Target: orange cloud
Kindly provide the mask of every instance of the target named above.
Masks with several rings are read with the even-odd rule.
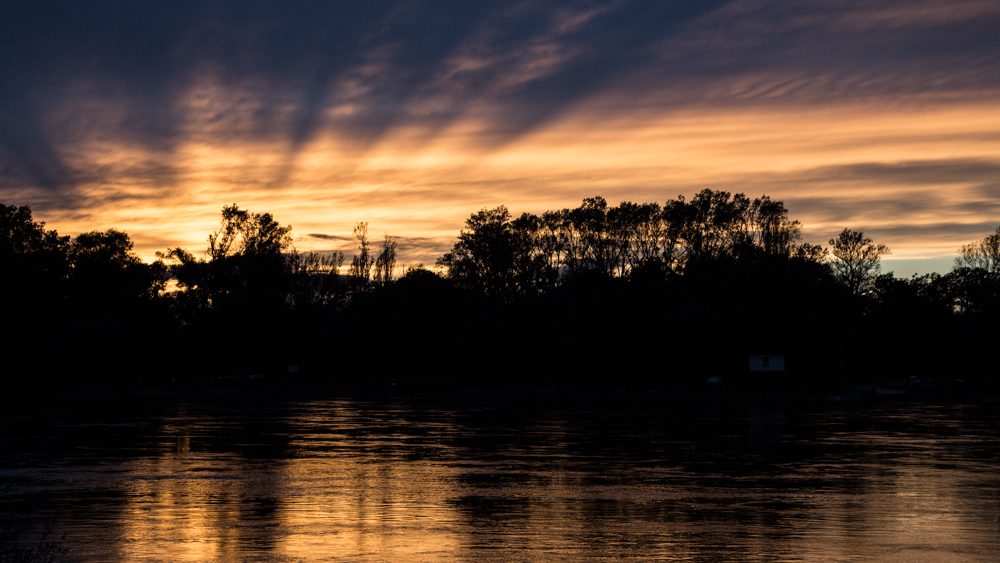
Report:
[[[207,235],[216,228],[220,207],[233,202],[252,210],[272,212],[282,223],[291,224],[300,250],[330,250],[332,240],[308,234],[349,235],[355,221],[369,221],[373,233],[386,232],[415,241],[401,260],[428,263],[449,248],[467,216],[481,208],[505,204],[516,213],[578,205],[581,198],[600,194],[612,201],[662,201],[709,187],[785,200],[793,217],[804,222],[806,239],[822,243],[846,226],[874,233],[893,248],[895,257],[917,258],[943,255],[993,229],[998,219],[996,172],[1000,166],[1000,110],[993,101],[899,100],[789,107],[767,104],[689,106],[675,110],[636,107],[610,97],[596,97],[521,137],[498,144],[489,121],[472,114],[455,120],[445,128],[403,124],[387,130],[376,142],[361,146],[334,126],[325,126],[294,152],[285,137],[238,136],[245,98],[214,83],[193,86],[185,100],[188,118],[169,151],[156,151],[117,140],[101,126],[61,148],[64,159],[82,172],[75,195],[79,205],[35,215],[66,235],[111,226],[128,230],[144,260],[169,245],[203,249]],[[21,195],[29,200],[42,194],[25,187]]]

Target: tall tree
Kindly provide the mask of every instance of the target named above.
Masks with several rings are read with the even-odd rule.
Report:
[[[29,290],[34,287],[60,283],[68,274],[68,260],[69,236],[59,236],[56,231],[44,229],[45,222],[33,222],[29,206],[8,206],[0,203],[0,281],[9,292],[16,286],[22,290]],[[8,299],[12,296],[6,293]]]
[[[383,287],[391,282],[396,266],[396,255],[397,241],[392,237],[385,233],[381,251],[380,252],[374,263],[374,281],[378,286]]]
[[[342,308],[347,302],[347,284],[341,274],[344,258],[343,252],[336,252],[321,254],[316,252],[300,253],[293,250],[286,258],[291,280],[289,291],[295,308],[324,307]]]
[[[994,276],[1000,276],[1000,226],[995,233],[982,239],[963,246],[958,250],[958,256],[955,260],[955,269],[966,268],[977,268],[982,269]]]
[[[185,249],[176,248],[156,253],[159,258],[166,261],[169,270],[185,293],[179,298],[187,303],[187,307],[219,307],[269,304],[278,305],[284,302],[287,266],[283,253],[292,249],[291,226],[281,226],[270,213],[257,213],[241,209],[234,203],[222,209],[219,229],[208,237],[207,261],[201,260]]]
[[[695,261],[724,258],[733,254],[734,235],[738,233],[737,224],[740,217],[738,210],[741,204],[748,203],[742,193],[732,200],[730,192],[716,191],[706,189],[695,195],[686,205],[682,196],[670,206],[672,220],[678,225],[680,238],[683,244],[685,261]]]
[[[220,229],[210,236],[207,253],[212,260],[222,259],[234,256],[254,257],[265,256],[277,256],[292,247],[291,226],[281,226],[270,213],[254,213],[247,210],[239,209],[237,205],[223,206]]]
[[[955,308],[960,312],[976,314],[993,312],[997,310],[1000,303],[1000,284],[995,276],[985,269],[980,267],[957,267],[943,277],[948,287],[948,293]]]
[[[359,253],[353,257],[351,265],[348,271],[351,281],[352,286],[355,292],[362,292],[367,291],[371,280],[371,272],[376,258],[371,255],[370,242],[368,235],[368,222],[358,222],[354,229],[353,234],[358,244]]]
[[[68,256],[69,236],[59,236],[56,231],[45,229],[45,222],[33,222],[30,208],[26,206],[17,207],[0,204],[0,295],[4,300],[4,312],[9,319],[22,318],[36,322],[50,314],[62,314],[70,267]]]
[[[563,237],[561,236],[562,216],[561,211],[546,211],[539,217],[532,215],[530,221],[533,225],[533,247],[537,262],[537,272],[535,282],[538,289],[542,291],[556,287],[559,282],[560,272],[564,265],[565,250]],[[529,214],[522,214],[523,222],[529,222]]]
[[[873,290],[875,281],[880,271],[880,260],[882,256],[891,254],[891,250],[885,245],[874,243],[872,239],[865,237],[863,232],[846,228],[834,239],[830,239],[829,243],[833,248],[832,252],[834,259],[832,266],[839,281],[845,285],[855,295],[867,295]]]
[[[133,243],[126,232],[115,229],[110,229],[103,231],[93,231],[81,234],[74,239],[69,250],[71,264],[70,285],[77,305],[92,311],[103,312],[134,306],[139,302],[156,297],[165,284],[165,278],[156,272],[156,267],[143,263],[133,250]]]
[[[460,232],[459,239],[450,252],[438,259],[437,264],[448,269],[448,277],[459,287],[483,289],[487,294],[499,296],[509,296],[516,292],[516,278],[519,246],[511,220],[511,214],[504,205],[493,209],[483,209],[471,216],[466,222],[466,228]]]

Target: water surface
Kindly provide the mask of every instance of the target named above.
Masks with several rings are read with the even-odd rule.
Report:
[[[281,401],[236,399],[223,402],[129,401],[116,404],[82,404],[55,410],[14,409],[0,416],[0,478],[10,485],[3,502],[30,501],[39,515],[54,514],[71,561],[429,561],[995,561],[1000,560],[1000,469],[997,407],[989,405],[878,404],[777,402],[761,406],[704,397],[694,401],[668,397],[588,398],[541,394],[523,398],[478,396],[445,399]]]

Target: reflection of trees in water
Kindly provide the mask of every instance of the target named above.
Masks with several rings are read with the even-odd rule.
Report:
[[[501,552],[546,553],[570,558],[673,557],[726,561],[796,558],[819,560],[837,553],[837,559],[862,554],[885,557],[904,534],[906,543],[947,558],[965,518],[952,511],[963,502],[949,490],[975,494],[968,485],[985,475],[978,468],[971,473],[957,465],[941,470],[942,459],[966,459],[970,456],[939,448],[956,431],[944,422],[955,419],[957,411],[938,413],[925,421],[925,405],[872,412],[851,407],[764,405],[720,401],[703,404],[629,405],[629,412],[617,413],[606,407],[565,415],[557,444],[544,455],[518,457],[518,452],[542,452],[550,442],[543,432],[521,432],[524,417],[513,411],[506,422],[496,413],[484,419],[483,433],[517,435],[517,447],[486,441],[460,481],[468,486],[454,502],[467,525],[469,558]],[[989,504],[981,498],[973,502],[979,515]],[[935,528],[943,517],[948,533]],[[995,464],[985,472],[997,480]],[[900,519],[901,509],[913,520]]]
[[[0,563],[50,563],[58,560],[70,552],[65,546],[66,533],[60,534],[56,531],[56,519],[52,517],[43,517],[34,512],[30,504],[17,502],[10,499],[11,486],[0,489]]]
[[[66,417],[37,435],[18,455],[48,467],[47,474],[30,478],[57,484],[44,494],[71,531],[74,550],[93,560],[145,560],[168,551],[174,560],[236,560],[241,558],[383,560],[585,560],[663,558],[722,561],[803,559],[820,560],[832,553],[877,556],[906,543],[940,556],[962,541],[967,551],[995,545],[997,499],[982,493],[997,485],[995,410],[925,404],[872,405],[761,403],[726,395],[698,396],[514,393],[501,396],[478,394],[475,398],[338,401],[121,405],[119,415],[108,409]]]
[[[41,464],[75,468],[80,476],[62,483],[39,483],[48,498],[54,496],[59,505],[59,526],[70,530],[73,545],[84,541],[90,560],[148,560],[150,545],[170,546],[172,560],[213,560],[222,555],[277,549],[283,535],[276,526],[286,497],[281,475],[291,456],[289,445],[292,435],[284,425],[289,413],[283,404],[270,402],[169,404],[142,400],[135,402],[93,402],[48,415],[57,425],[30,429],[33,442],[22,447],[44,448],[31,458]]]
[[[149,535],[170,538],[178,535],[188,539],[190,544],[218,555],[238,553],[249,545],[255,550],[273,550],[280,543],[281,533],[273,524],[279,517],[285,500],[280,482],[283,469],[293,455],[290,448],[291,435],[286,424],[290,410],[282,403],[244,403],[179,405],[163,414],[159,437],[158,454],[138,461],[137,472],[146,477],[142,484],[145,489],[125,511],[131,514],[143,511],[143,497],[153,497],[161,504],[163,512],[175,517],[146,519],[127,518],[130,536],[140,538]]]

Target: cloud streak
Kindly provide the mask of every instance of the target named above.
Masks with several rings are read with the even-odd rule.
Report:
[[[707,188],[782,198],[816,243],[847,226],[882,235],[900,257],[940,256],[996,228],[1000,158],[1000,73],[995,31],[1000,25],[1000,9],[994,1],[826,1],[805,4],[751,0],[704,2],[397,2],[185,2],[149,6],[126,2],[7,2],[0,12],[0,202],[32,206],[38,217],[67,233],[114,226],[127,229],[145,258],[164,245],[201,248],[225,203],[273,213],[300,233],[349,233],[356,220],[416,242],[400,249],[424,262],[447,249],[470,212],[504,203],[517,213],[572,206],[597,193],[614,201],[659,201]],[[335,240],[304,234],[296,243],[307,250]]]

